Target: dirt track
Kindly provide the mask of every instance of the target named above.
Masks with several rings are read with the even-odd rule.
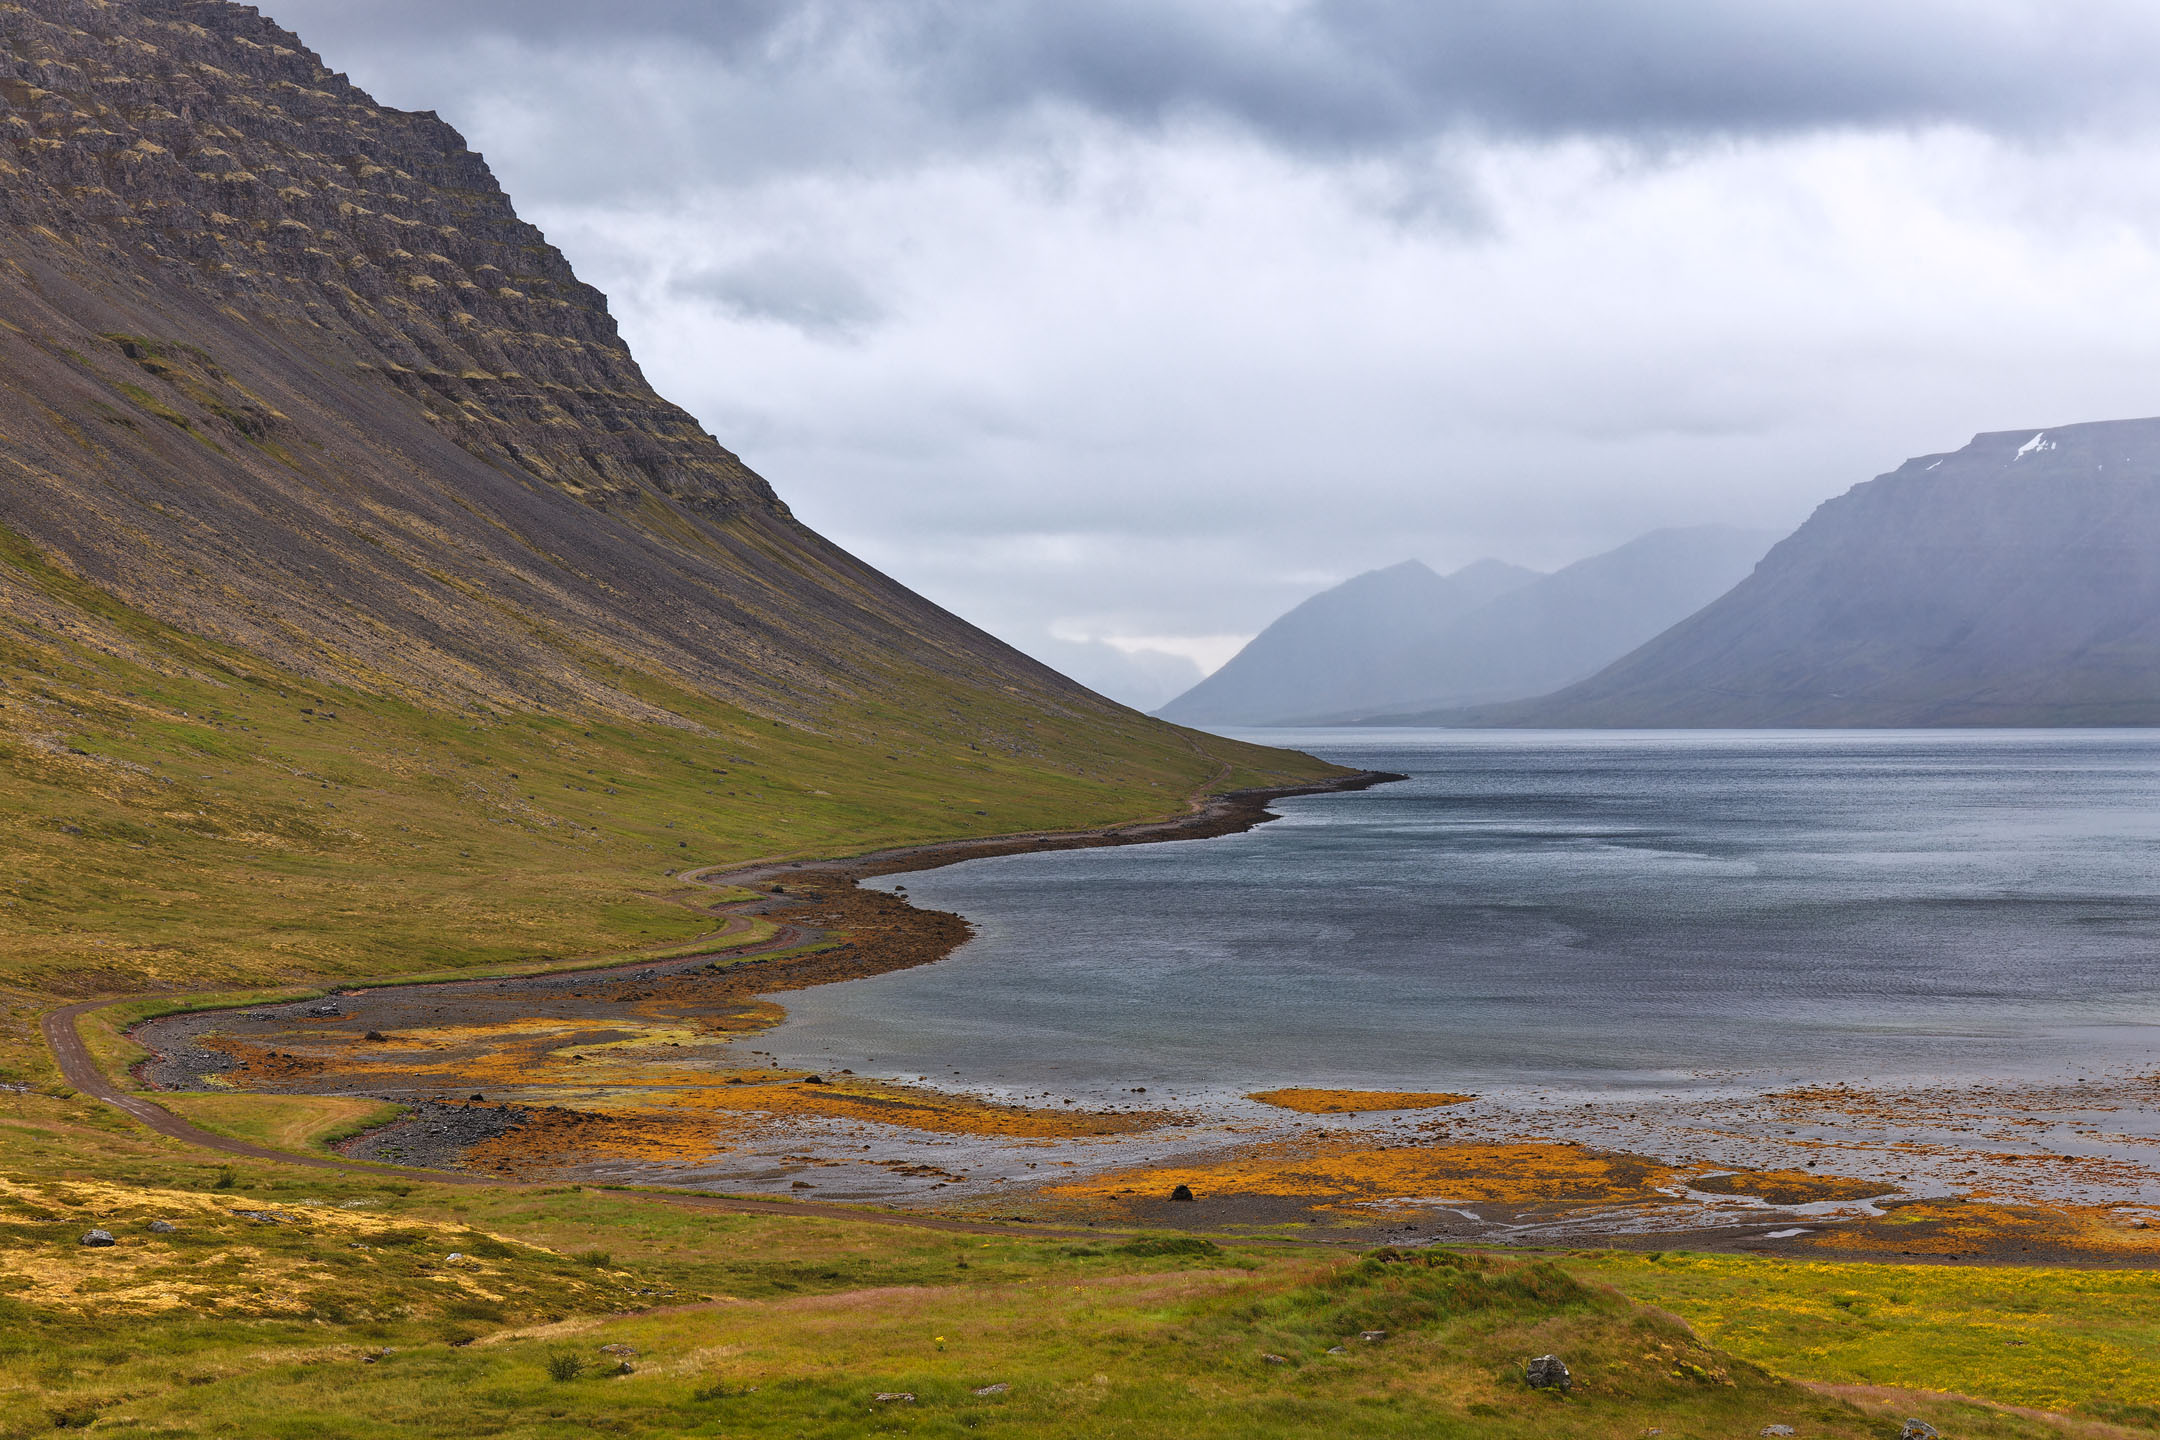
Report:
[[[772,860],[695,872],[687,877],[714,888],[770,884],[779,878],[853,882],[870,876],[937,867],[983,856],[1050,849],[1088,848],[1232,834],[1272,818],[1267,803],[1286,796],[1362,789],[1400,777],[1366,772],[1331,782],[1194,799],[1190,815],[1093,831],[1032,833],[899,847],[845,859],[802,861]],[[407,1175],[416,1180],[455,1185],[502,1185],[515,1182],[447,1171],[393,1167],[271,1149],[204,1130],[145,1097],[125,1091],[97,1066],[76,1024],[83,1015],[140,997],[112,997],[70,1005],[41,1017],[42,1034],[66,1082],[82,1094],[108,1104],[162,1136],[204,1149],[251,1159],[350,1173]],[[801,1202],[736,1199],[700,1194],[667,1194],[670,1203],[742,1213],[809,1214],[973,1233],[1002,1233],[1003,1227],[918,1215],[820,1206],[814,1211]],[[697,957],[699,964],[716,957],[740,959],[801,948],[823,938],[818,930],[783,922],[771,937],[753,945],[713,950]],[[781,894],[712,910],[729,918],[720,935],[734,928],[738,918],[793,903]],[[804,979],[813,984],[852,978],[848,963],[828,961]],[[652,964],[635,959],[580,974],[591,976]],[[412,982],[391,981],[365,990],[410,986]],[[1087,1233],[1031,1228],[1028,1233]]]

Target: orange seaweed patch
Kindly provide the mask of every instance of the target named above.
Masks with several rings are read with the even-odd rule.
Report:
[[[1881,1181],[1822,1175],[1803,1170],[1778,1170],[1706,1176],[1688,1182],[1693,1189],[1705,1193],[1752,1197],[1773,1205],[1784,1206],[1825,1202],[1867,1199],[1894,1193],[1897,1187]]]
[[[582,1164],[608,1160],[631,1159],[659,1162],[694,1162],[716,1154],[733,1128],[717,1116],[649,1112],[630,1114],[600,1113],[555,1108],[530,1112],[520,1128],[465,1148],[462,1159],[470,1166],[512,1179],[542,1178]]]
[[[1154,1193],[1185,1184],[1198,1194],[1296,1197],[1334,1206],[1394,1198],[1463,1203],[1619,1202],[1669,1203],[1659,1188],[1675,1179],[1670,1169],[1641,1157],[1548,1143],[1413,1145],[1382,1147],[1288,1143],[1256,1146],[1233,1158],[1195,1165],[1151,1167],[1080,1178],[1045,1188],[1046,1195],[1110,1199],[1141,1186]]]
[[[1247,1099],[1305,1114],[1338,1114],[1435,1108],[1465,1103],[1477,1097],[1472,1095],[1449,1092],[1403,1092],[1287,1088],[1248,1094]]]
[[[2009,1205],[1943,1199],[1898,1205],[1883,1215],[1824,1230],[1803,1242],[1809,1247],[1865,1255],[1983,1258],[2013,1261],[2067,1255],[2152,1260],[2160,1257],[2160,1228],[2138,1228],[2120,1214],[2100,1207]]]
[[[689,1103],[721,1110],[873,1121],[926,1132],[1031,1138],[1083,1137],[1133,1133],[1166,1123],[1162,1115],[1095,1112],[1072,1108],[1050,1110],[998,1105],[969,1097],[862,1082],[823,1084],[774,1084],[728,1085],[698,1092]]]
[[[263,1045],[214,1033],[203,1037],[197,1043],[201,1048],[225,1053],[237,1062],[237,1068],[220,1076],[226,1084],[239,1088],[252,1088],[289,1083],[314,1077],[326,1069],[325,1063],[315,1056],[277,1051]]]
[[[760,1130],[752,1116],[866,1121],[930,1133],[1052,1139],[1128,1133],[1164,1123],[1163,1117],[1068,1110],[1034,1110],[868,1082],[808,1084],[751,1071],[753,1083],[729,1083],[720,1075],[713,1084],[634,1088],[578,1099],[575,1108],[556,1106],[533,1109],[522,1127],[465,1149],[466,1163],[511,1178],[534,1178],[589,1163],[623,1159],[662,1163],[692,1163],[710,1158],[732,1140]]]

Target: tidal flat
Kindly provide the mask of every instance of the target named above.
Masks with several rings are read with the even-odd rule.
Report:
[[[1281,820],[1238,833],[1139,846],[1007,852],[852,883],[772,872],[717,902],[760,931],[765,955],[692,956],[586,974],[350,993],[327,1018],[298,1007],[163,1021],[139,1038],[215,1060],[163,1083],[423,1104],[410,1120],[346,1143],[361,1157],[543,1180],[654,1184],[1035,1218],[1424,1241],[1711,1246],[1796,1254],[2143,1263],[2160,1244],[2152,1041],[2160,987],[2141,961],[2159,928],[2160,744],[2145,732],[1615,735],[1336,731],[1257,735],[1406,780],[1352,793],[1280,799]]]

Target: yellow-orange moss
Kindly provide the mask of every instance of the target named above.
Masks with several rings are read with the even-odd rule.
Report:
[[[1824,1202],[1867,1199],[1894,1193],[1897,1187],[1880,1181],[1824,1175],[1802,1170],[1776,1170],[1706,1176],[1690,1181],[1691,1188],[1706,1193],[1753,1197],[1773,1205],[1785,1206]]]
[[[1248,1094],[1246,1098],[1262,1103],[1307,1114],[1354,1114],[1375,1111],[1390,1111],[1435,1108],[1465,1103],[1477,1098],[1473,1095],[1449,1092],[1407,1092],[1284,1088]]]
[[[1395,1199],[1464,1203],[1672,1203],[1659,1187],[1673,1184],[1675,1172],[1645,1158],[1562,1144],[1540,1143],[1375,1146],[1286,1142],[1255,1146],[1232,1158],[1201,1164],[1152,1167],[1084,1177],[1047,1187],[1047,1195],[1080,1198],[1112,1198],[1143,1185],[1152,1192],[1184,1184],[1199,1194],[1236,1194],[1298,1197],[1336,1205]]]

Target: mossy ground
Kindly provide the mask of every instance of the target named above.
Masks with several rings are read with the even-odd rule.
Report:
[[[1314,760],[1128,718],[1053,713],[989,691],[932,686],[827,711],[813,725],[765,720],[645,674],[611,669],[609,683],[676,717],[674,724],[471,706],[451,713],[379,687],[322,685],[138,615],[0,532],[0,923],[0,1080],[51,1082],[32,1021],[53,996],[334,983],[428,972],[540,967],[586,956],[679,952],[716,928],[682,870],[770,856],[839,856],[906,842],[1107,824],[1181,813],[1198,791],[1307,780],[1336,772]]]
[[[1371,1252],[1165,1236],[926,1227],[844,1210],[735,1214],[695,1197],[576,1187],[452,1186],[209,1157],[54,1096],[14,1095],[0,1113],[0,1438],[73,1430],[172,1436],[849,1436],[868,1435],[1161,1436],[1746,1436],[1777,1423],[1814,1437],[1889,1436],[1905,1413],[1931,1418],[1951,1436],[2016,1437],[2092,1433],[2017,1405],[2136,1428],[2160,1416],[2160,1306],[2145,1272],[1817,1264],[1680,1254]],[[1527,1389],[1521,1362],[1548,1351],[1566,1358],[1578,1385],[1565,1400]],[[119,1237],[107,1250],[76,1243],[94,1225]]]
[[[599,956],[681,952],[714,928],[672,871],[769,855],[831,855],[936,838],[1094,825],[1179,812],[1196,790],[1313,779],[1324,766],[1133,720],[1121,728],[1033,711],[988,695],[927,692],[784,726],[624,673],[610,679],[681,717],[672,725],[475,708],[449,714],[369,685],[324,686],[148,621],[11,548],[7,583],[48,607],[0,624],[0,981],[6,988],[0,1091],[0,1437],[79,1429],[170,1436],[928,1435],[1733,1436],[1785,1423],[1812,1437],[1894,1434],[1881,1414],[1780,1378],[1961,1393],[2138,1425],[2157,1416],[2142,1274],[1958,1270],[1911,1280],[1908,1268],[1608,1257],[1363,1259],[1330,1248],[930,1229],[837,1212],[765,1216],[631,1192],[438,1184],[222,1159],[152,1135],[58,1085],[34,1026],[61,998],[152,991],[168,997],[251,986],[286,995],[351,980],[554,966]],[[369,1118],[348,1101],[219,1095],[175,1102],[207,1128],[304,1151]],[[1925,1396],[1909,1406],[1971,1435],[2059,1434],[2054,1422]],[[1547,1350],[1565,1355],[1581,1383],[1565,1400],[1523,1386],[1521,1360]],[[101,1059],[124,1064],[123,1015],[85,1030]],[[76,1243],[94,1225],[120,1238],[110,1249]],[[1695,1318],[1696,1335],[1631,1295]],[[1992,1331],[1989,1306],[2031,1303]]]
[[[1687,1318],[1707,1341],[1758,1364],[1826,1383],[1967,1394],[2002,1403],[2141,1425],[2160,1425],[2160,1277],[2143,1268],[1973,1267],[1938,1264],[1817,1263],[1680,1253],[1621,1254],[1570,1257],[1569,1268]]]

